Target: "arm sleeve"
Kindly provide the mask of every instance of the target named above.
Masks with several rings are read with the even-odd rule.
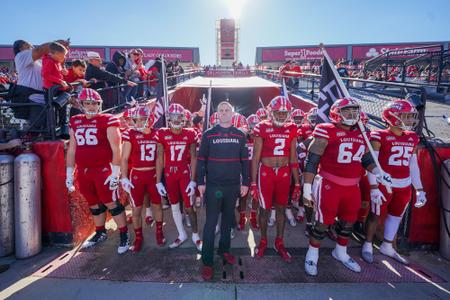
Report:
[[[246,146],[247,142],[247,137],[243,136],[240,141],[240,155],[242,180],[242,185],[245,186],[249,186],[250,180],[250,173],[249,175],[250,170],[248,154],[248,147]]]
[[[122,134],[122,139],[125,143],[125,141],[127,142],[131,142],[130,135],[129,131],[127,130],[128,131],[124,131]]]
[[[209,152],[209,147],[207,138],[207,134],[203,134],[198,155],[197,158],[197,184],[200,185],[204,185],[205,183],[206,169],[207,159]]]
[[[98,79],[96,80],[101,80],[110,82],[119,83],[127,83],[127,80],[119,76],[109,72],[98,69],[93,75],[93,78]],[[90,77],[88,80],[91,79]]]
[[[421,189],[423,189],[423,186],[421,181],[419,165],[418,164],[417,155],[418,154],[414,153],[411,158],[410,165],[410,171],[411,181],[413,186],[416,190]]]
[[[374,173],[368,172],[367,173],[368,180],[370,185],[377,185],[377,182],[376,175],[372,174]],[[377,160],[379,155],[379,151],[374,151],[374,155],[373,159],[376,160]]]

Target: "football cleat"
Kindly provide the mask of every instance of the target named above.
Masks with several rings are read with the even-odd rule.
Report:
[[[332,252],[332,257],[339,261],[346,267],[352,271],[357,273],[361,272],[361,268],[357,262],[350,257],[346,260],[341,260],[336,253],[336,252],[335,248]]]
[[[212,280],[213,274],[214,272],[212,267],[208,266],[203,266],[202,269],[202,277],[205,281],[209,281]]]
[[[145,221],[147,225],[152,225],[154,221],[153,217],[151,216],[146,216],[145,219]]]
[[[285,262],[290,263],[292,262],[292,257],[288,251],[285,248],[282,240],[276,239],[274,247],[274,249],[281,257]]]
[[[136,238],[133,245],[130,248],[130,250],[134,253],[136,253],[140,251],[142,247],[143,241],[143,239],[141,238]]]
[[[306,273],[311,276],[317,276],[318,272],[318,270],[317,263],[311,260],[305,260],[305,265],[304,263],[305,271]]]
[[[235,256],[234,256],[230,253],[223,253],[223,255],[222,256],[225,262],[231,265],[234,265],[236,263],[236,259]]]
[[[386,251],[381,245],[379,250],[382,254],[392,258],[397,261],[405,265],[408,265],[409,263],[410,262],[403,257],[396,251],[395,250],[391,251]]]
[[[106,232],[98,231],[97,231],[92,238],[91,238],[83,243],[82,248],[83,249],[90,248],[96,245],[101,242],[105,241],[107,239],[107,235]]]
[[[262,258],[264,255],[264,253],[267,248],[267,239],[261,239],[259,244],[257,248],[255,250],[255,257],[260,258]]]
[[[174,249],[172,248],[176,248],[178,247],[182,244],[187,240],[187,237],[186,237],[182,239],[181,239],[178,237],[174,242],[169,245],[169,248]]]
[[[161,247],[165,245],[166,241],[166,240],[164,236],[163,231],[157,231],[156,233],[156,237],[157,245]]]
[[[118,254],[122,254],[128,251],[129,247],[130,247],[129,242],[129,236],[128,232],[121,232],[120,235],[120,242],[118,248]]]

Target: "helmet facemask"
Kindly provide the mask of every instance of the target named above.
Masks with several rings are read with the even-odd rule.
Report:
[[[360,119],[360,107],[358,106],[349,106],[342,108],[339,110],[340,116],[342,120],[341,122],[343,125],[350,126],[354,126]]]
[[[169,113],[168,115],[169,123],[170,127],[174,129],[181,129],[183,126],[185,122],[185,119],[183,114],[173,113]]]
[[[275,125],[281,127],[279,126],[283,126],[286,123],[289,118],[289,114],[290,115],[288,111],[283,111],[279,110],[281,111],[272,111],[271,116],[272,114],[272,120]]]
[[[101,109],[102,101],[98,101],[84,100],[85,101],[81,101],[81,107],[82,107],[85,114],[90,116],[94,116],[98,114],[99,113]],[[93,107],[97,107],[96,108],[94,111]]]
[[[413,130],[417,126],[418,120],[418,113],[416,112],[412,112],[410,113],[400,113],[399,116],[392,114],[390,115],[392,116],[400,122],[400,125],[396,127],[402,128],[400,129],[404,130],[409,130],[407,131]]]

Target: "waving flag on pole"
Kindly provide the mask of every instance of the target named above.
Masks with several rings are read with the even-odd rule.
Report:
[[[263,102],[261,98],[262,97],[259,97],[259,101],[261,108],[265,109],[264,103]]]
[[[284,77],[282,80],[282,87],[280,91],[280,95],[283,96],[288,97],[288,92],[285,82]]]
[[[203,130],[204,131],[206,131],[209,127],[209,121],[211,114],[212,93],[212,80],[210,80],[210,84],[208,90],[208,97],[206,100],[206,106],[204,115]]]
[[[157,87],[156,96],[156,103],[153,109],[153,113],[155,118],[154,127],[155,129],[163,127],[167,127],[167,121],[166,117],[167,105],[166,83],[165,66],[164,60],[162,57],[162,64],[161,73],[159,74],[159,78]]]
[[[343,91],[343,90],[339,83],[340,77],[325,49],[322,49],[324,58],[321,70],[321,78],[319,91],[318,112],[318,123],[329,122],[328,116],[330,108],[335,101],[345,96],[349,95],[347,90]]]

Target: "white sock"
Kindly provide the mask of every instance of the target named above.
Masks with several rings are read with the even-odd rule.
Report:
[[[350,258],[348,254],[347,253],[347,246],[344,246],[337,244],[336,243],[335,252],[339,260],[343,261],[347,261]]]
[[[276,213],[275,209],[272,209],[271,212],[270,218],[271,220],[275,220],[276,218]]]
[[[151,216],[152,218],[152,211],[150,207],[147,207],[146,210],[146,216]]]
[[[389,214],[388,214],[385,221],[384,234],[384,239],[389,241],[393,241],[398,230],[402,217],[393,216]]]
[[[172,209],[172,213],[173,217],[179,236],[180,239],[185,239],[187,236],[186,232],[183,226],[182,217],[182,215],[180,209],[180,205],[179,203],[177,204],[171,205]]]
[[[309,245],[305,260],[306,259],[308,261],[312,261],[317,264],[317,263],[319,256],[319,248],[314,247],[310,245]]]
[[[192,240],[194,243],[198,241],[199,240],[200,240],[199,234],[197,233],[192,233]]]
[[[396,252],[392,245],[392,243],[390,243],[383,241],[380,247],[381,252],[388,255],[392,255]]]
[[[362,249],[362,252],[366,252],[373,253],[373,246],[371,242],[366,242],[368,241],[364,242]]]
[[[291,208],[286,208],[285,210],[285,214],[288,220],[290,220],[294,219],[294,218]]]

